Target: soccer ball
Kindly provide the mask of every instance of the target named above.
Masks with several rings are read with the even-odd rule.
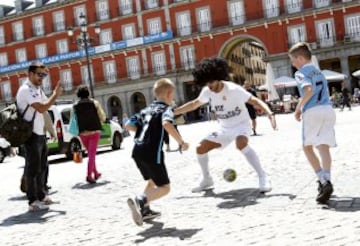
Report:
[[[226,169],[223,174],[224,179],[228,182],[233,182],[236,178],[237,175],[235,170],[233,169]]]

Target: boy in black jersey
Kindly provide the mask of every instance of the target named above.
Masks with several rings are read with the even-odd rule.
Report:
[[[188,149],[189,145],[185,143],[173,125],[174,119],[174,114],[170,106],[173,100],[175,89],[173,82],[168,79],[164,78],[155,82],[153,89],[154,94],[156,99],[149,105],[138,113],[132,116],[126,125],[126,129],[130,131],[135,131],[135,143],[132,154],[134,160],[144,179],[148,181],[143,194],[134,199],[130,198],[127,201],[132,213],[133,220],[137,225],[141,226],[144,220],[153,219],[161,214],[150,209],[150,202],[160,198],[169,193],[170,189],[170,183],[164,161],[164,153],[162,150],[165,136],[169,134],[178,142],[182,150]]]

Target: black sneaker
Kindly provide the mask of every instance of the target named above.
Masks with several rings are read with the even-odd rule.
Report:
[[[318,197],[322,191],[322,187],[323,187],[320,181],[319,180],[317,181],[318,185],[318,192],[319,194]]]
[[[154,211],[152,210],[148,207],[144,207],[144,208],[141,213],[142,213],[142,217],[143,221],[150,220],[155,219],[153,218],[159,217],[161,216],[161,212]]]
[[[316,201],[321,204],[326,204],[330,197],[333,192],[333,186],[330,181],[326,181],[326,183],[322,185],[321,191],[318,196],[317,195]]]

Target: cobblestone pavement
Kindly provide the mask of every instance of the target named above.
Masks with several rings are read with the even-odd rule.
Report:
[[[210,152],[210,168],[215,181],[215,189],[204,193],[194,194],[189,191],[198,183],[200,171],[195,155],[195,146],[203,136],[216,126],[214,122],[202,122],[178,127],[185,139],[191,143],[190,150],[182,154],[175,152],[166,153],[166,161],[172,184],[172,190],[167,197],[153,203],[153,209],[162,211],[162,217],[138,227],[133,222],[126,203],[127,198],[141,192],[144,184],[130,156],[132,145],[132,138],[126,138],[121,149],[115,152],[101,151],[97,158],[98,166],[103,175],[100,181],[95,185],[89,185],[85,183],[86,164],[77,164],[52,157],[50,171],[51,197],[55,200],[61,200],[60,204],[52,205],[48,212],[27,213],[27,201],[19,189],[19,181],[22,171],[24,161],[21,157],[8,158],[0,166],[0,205],[0,245],[136,245],[216,245],[226,243],[222,245],[360,245],[360,194],[359,190],[360,176],[359,128],[360,114],[360,107],[354,107],[352,111],[337,112],[337,124],[336,128],[338,147],[333,149],[333,181],[335,190],[328,207],[315,204],[316,188],[316,178],[306,161],[301,149],[300,136],[300,123],[296,122],[292,114],[277,116],[279,131],[273,131],[266,117],[258,117],[258,132],[262,135],[250,138],[250,144],[259,153],[261,161],[272,179],[273,191],[265,195],[260,195],[257,190],[257,176],[233,144],[223,150]],[[228,183],[223,180],[222,173],[227,167],[236,169],[238,176],[234,182]],[[176,147],[173,139],[172,148]]]

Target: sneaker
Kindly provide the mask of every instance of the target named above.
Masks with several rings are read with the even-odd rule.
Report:
[[[322,188],[320,193],[319,194],[316,199],[317,202],[321,204],[326,204],[330,197],[333,192],[333,186],[330,181],[326,181],[325,184],[322,184]]]
[[[261,193],[263,193],[270,192],[272,189],[270,179],[266,176],[261,176],[263,177],[259,177],[259,189]]]
[[[154,211],[149,208],[150,207],[146,207],[142,210],[141,214],[142,212],[142,217],[143,221],[150,220],[155,219],[153,218],[159,217],[161,216],[161,212]]]
[[[137,203],[133,199],[129,198],[127,201],[127,202],[132,214],[132,217],[136,225],[141,226],[143,224],[143,220],[142,216],[140,212],[140,208]]]
[[[319,194],[319,196],[322,191],[322,185],[320,181],[319,180],[317,181],[318,185],[318,189],[317,189]]]
[[[41,199],[41,203],[45,204],[46,205],[58,204],[61,202],[57,201],[53,201],[50,197],[46,196],[45,197],[42,201]]]
[[[201,182],[199,186],[192,189],[192,192],[195,193],[211,189],[212,188],[213,188],[214,183],[212,178],[210,177],[206,178],[204,178]]]
[[[29,210],[30,212],[34,212],[44,210],[48,210],[49,208],[49,206],[45,204],[44,203],[37,200],[35,201],[29,205]]]

